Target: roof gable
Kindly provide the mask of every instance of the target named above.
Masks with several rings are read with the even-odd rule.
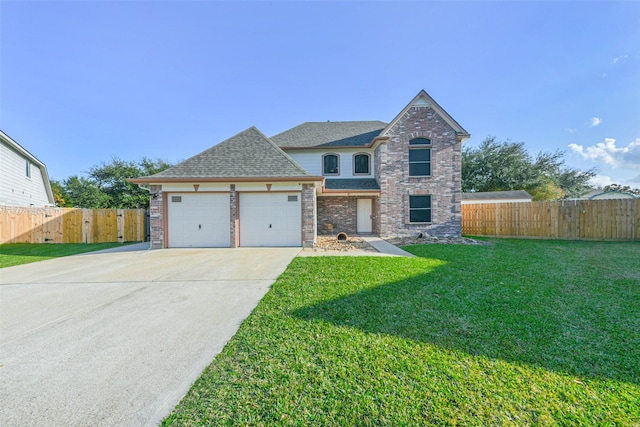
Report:
[[[425,90],[421,90],[405,108],[396,116],[380,134],[382,136],[386,136],[387,134],[404,115],[413,107],[430,107],[450,126],[463,141],[469,138],[470,134],[441,107]]]
[[[312,177],[306,171],[254,126],[176,165],[148,178],[272,178],[295,177]]]
[[[352,121],[332,122],[328,121],[326,122],[306,122],[293,128],[276,135],[271,138],[278,146],[285,148],[306,148],[329,147],[361,147],[371,145],[375,137],[378,137],[387,124],[380,121]]]
[[[0,130],[0,140],[17,153],[39,168],[42,176],[44,188],[49,202],[51,205],[55,205],[55,201],[47,169],[45,164],[28,151],[9,136],[4,131]]]

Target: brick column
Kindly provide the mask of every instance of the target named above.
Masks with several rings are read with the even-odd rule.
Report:
[[[312,247],[316,244],[317,231],[316,224],[317,226],[316,212],[317,208],[316,197],[316,193],[314,184],[303,184],[302,187],[302,239],[303,247]]]
[[[237,194],[235,184],[231,184],[230,187],[230,248],[236,248],[237,246],[237,210]]]
[[[165,215],[164,208],[164,195],[161,185],[150,185],[150,238],[151,240],[150,249],[159,249],[164,248],[164,237],[165,233],[164,226],[164,219]]]

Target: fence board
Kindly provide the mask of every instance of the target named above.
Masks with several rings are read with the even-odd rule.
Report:
[[[140,241],[145,241],[145,222],[146,214],[144,209],[127,209],[123,210],[109,209],[47,208],[14,207],[0,206],[0,244],[7,243],[90,243]]]
[[[462,214],[463,234],[508,237],[584,240],[637,240],[640,235],[640,199],[614,199],[610,200],[582,200],[543,202],[462,204]]]

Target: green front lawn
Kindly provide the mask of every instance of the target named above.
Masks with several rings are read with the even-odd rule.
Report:
[[[429,245],[406,248],[422,258],[330,257],[296,258],[163,425],[518,425],[640,425],[640,243],[624,243],[494,240],[492,246]]]
[[[16,243],[14,244],[4,244],[0,245],[0,268],[40,261],[58,257],[61,257],[105,249],[123,245],[118,243],[72,244],[40,244]]]

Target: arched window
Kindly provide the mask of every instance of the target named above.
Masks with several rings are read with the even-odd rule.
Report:
[[[409,176],[431,176],[431,140],[426,138],[414,138],[409,143]]]
[[[353,155],[353,167],[354,175],[370,175],[370,155],[365,153],[358,153]]]
[[[336,154],[326,154],[322,156],[323,162],[323,175],[339,175],[339,156]]]

